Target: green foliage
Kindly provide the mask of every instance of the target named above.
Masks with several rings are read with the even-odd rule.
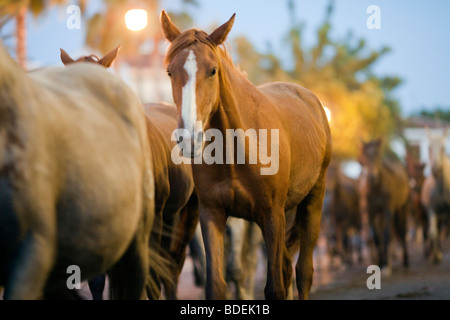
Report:
[[[442,107],[438,106],[431,111],[425,109],[419,112],[419,115],[428,118],[439,119],[445,121],[450,122],[450,107]]]

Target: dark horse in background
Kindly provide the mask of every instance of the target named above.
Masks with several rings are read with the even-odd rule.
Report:
[[[326,193],[328,198],[327,209],[324,213],[328,219],[327,231],[325,230],[329,244],[329,248],[331,257],[339,256],[345,264],[352,265],[354,254],[356,254],[358,261],[362,261],[362,241],[361,236],[362,226],[362,222],[359,203],[360,197],[358,187],[358,181],[347,176],[341,171],[340,162],[332,161],[328,169],[326,177]]]
[[[424,183],[421,196],[422,202],[427,211],[430,226],[429,235],[431,248],[431,257],[434,263],[440,263],[442,259],[441,239],[444,235],[444,229],[450,227],[450,159],[446,154],[446,145],[445,145],[448,129],[445,129],[442,135],[428,132],[429,151],[431,175],[427,177]]]
[[[166,258],[171,277],[156,277],[154,270],[150,272],[156,285],[163,284],[165,291],[165,296],[169,299],[177,299],[177,291],[178,281],[184,262],[188,243],[193,237],[198,221],[198,209],[191,166],[185,163],[175,164],[171,159],[171,153],[176,143],[170,138],[177,125],[176,107],[163,103],[144,104],[145,119],[147,127],[148,140],[151,144],[152,167],[155,180],[155,220],[150,241],[150,245],[157,248],[162,256]],[[102,59],[93,55],[82,57],[76,60],[72,59],[65,51],[61,49],[61,60],[66,65],[78,62],[86,62],[98,64],[108,68],[118,56],[119,47],[106,54]],[[105,277],[99,276],[89,282],[94,299],[101,299],[105,283]],[[153,290],[148,292],[149,298],[160,298],[160,290],[155,290],[156,286],[152,285]]]
[[[0,286],[5,286],[4,299],[76,298],[75,291],[67,289],[68,267],[74,264],[80,268],[82,281],[107,272],[111,279],[111,298],[116,299],[144,299],[150,264],[157,256],[150,254],[148,244],[154,217],[154,182],[143,108],[138,98],[126,84],[99,66],[92,64],[79,64],[65,68],[49,68],[25,74],[0,44]]]
[[[256,87],[236,68],[227,52],[221,47],[233,25],[234,17],[211,33],[193,29],[181,32],[163,11],[161,15],[162,30],[170,45],[165,58],[168,74],[171,78],[173,96],[178,112],[178,128],[186,134],[179,138],[181,150],[190,150],[189,155],[194,158],[193,171],[195,187],[199,202],[200,219],[205,247],[207,267],[206,299],[224,299],[226,294],[226,283],[223,276],[224,258],[224,234],[227,218],[233,216],[256,222],[261,228],[266,245],[268,257],[265,295],[266,299],[286,299],[292,283],[292,259],[301,247],[295,269],[299,299],[308,299],[313,279],[313,252],[318,237],[325,186],[325,175],[331,156],[331,134],[325,111],[319,100],[313,93],[298,85],[284,82],[271,83]],[[227,148],[228,140],[221,144],[217,140],[228,132],[236,130],[249,134],[232,147]],[[227,161],[194,163],[201,153],[214,147],[216,155],[227,155]],[[246,140],[252,145],[260,148],[258,157],[245,148]],[[270,148],[273,162],[267,163],[268,154],[261,156],[261,148]],[[235,157],[239,150],[246,160],[238,164]],[[215,140],[205,135],[215,132]],[[200,134],[194,129],[201,123]]]
[[[408,173],[410,186],[410,213],[413,224],[416,242],[419,246],[420,235],[421,233],[423,252],[426,257],[429,253],[429,245],[428,241],[429,225],[428,216],[426,208],[422,202],[421,197],[425,179],[426,179],[424,171],[426,164],[415,159],[413,155],[407,149],[406,160],[406,168]]]
[[[362,171],[359,184],[360,188],[360,195],[365,198],[366,210],[368,214],[369,222],[377,255],[377,263],[379,267],[389,274],[392,267],[391,260],[393,253],[393,241],[396,237],[401,244],[403,251],[403,266],[407,267],[409,263],[406,238],[407,228],[407,218],[409,195],[410,190],[407,173],[403,165],[399,160],[384,158],[382,143],[382,139],[377,139],[369,142],[362,145],[359,159],[362,166]]]

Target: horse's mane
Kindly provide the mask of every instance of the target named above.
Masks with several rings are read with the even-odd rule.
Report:
[[[214,52],[218,52],[229,64],[231,66],[241,75],[247,79],[247,73],[234,64],[231,56],[224,45],[216,46],[209,37],[207,33],[203,31],[195,29],[191,29],[185,31],[175,38],[168,49],[168,50],[164,59],[164,64],[166,65],[181,51],[187,48],[193,44],[199,42],[208,45]]]
[[[75,61],[79,61],[83,60],[93,63],[99,63],[99,62],[101,59],[97,56],[93,54],[92,54],[88,56],[85,56],[81,57],[77,60]]]

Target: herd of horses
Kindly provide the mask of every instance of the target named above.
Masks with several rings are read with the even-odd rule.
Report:
[[[387,274],[391,273],[396,254],[396,244],[401,246],[403,267],[409,267],[408,234],[416,239],[414,243],[422,247],[424,257],[436,263],[442,262],[441,242],[446,236],[450,227],[450,159],[446,154],[446,145],[447,129],[432,132],[426,128],[429,148],[429,164],[420,162],[408,149],[404,163],[389,151],[385,151],[383,138],[361,143],[359,159],[362,169],[358,179],[353,179],[343,174],[338,163],[331,162],[327,175],[327,194],[324,204],[324,231],[328,240],[331,257],[338,256],[345,264],[352,265],[356,254],[358,261],[363,261],[362,245],[364,241],[371,252],[371,261],[376,264]],[[425,175],[427,164],[431,170],[431,174]]]
[[[360,159],[363,169],[358,182],[344,177],[337,167],[329,166],[332,152],[331,132],[326,114],[318,98],[304,87],[279,81],[255,87],[233,63],[223,44],[232,28],[235,16],[209,34],[196,28],[181,32],[162,10],[161,23],[164,36],[170,44],[164,61],[171,81],[174,105],[160,103],[142,104],[134,92],[120,79],[106,70],[117,56],[119,47],[100,59],[93,55],[74,60],[62,49],[60,57],[66,68],[46,68],[27,73],[16,64],[4,48],[0,45],[0,281],[5,299],[78,299],[78,292],[67,287],[67,267],[74,265],[79,267],[83,281],[87,280],[94,297],[100,297],[108,276],[111,299],[176,299],[178,282],[188,252],[202,246],[205,264],[199,264],[205,274],[205,298],[210,299],[227,299],[228,279],[236,285],[236,299],[253,298],[254,274],[258,263],[256,251],[264,241],[267,272],[264,294],[267,299],[285,299],[293,296],[293,268],[298,299],[308,299],[313,279],[313,254],[321,227],[322,207],[326,192],[332,188],[329,211],[335,230],[336,251],[349,260],[348,229],[362,230],[362,211],[367,213],[379,266],[390,266],[391,238],[395,235],[403,246],[403,264],[407,267],[406,222],[413,202],[416,221],[422,226],[425,238],[430,240],[429,252],[437,262],[442,256],[440,245],[441,231],[448,221],[450,198],[450,162],[445,155],[442,138],[432,140],[430,147],[432,176],[419,178],[420,165],[412,165],[415,176],[399,163],[384,161],[381,140],[362,145]],[[175,147],[187,141],[173,133],[182,128],[190,137],[191,158],[210,144],[202,133],[212,128],[225,132],[229,129],[279,129],[279,169],[275,175],[261,175],[266,162],[258,157],[256,163],[174,163],[171,156]],[[258,146],[270,143],[270,137],[259,136]],[[198,135],[194,128],[196,122],[201,122],[203,131]],[[226,153],[227,143],[217,147],[216,152]],[[203,244],[195,243],[200,228]],[[420,187],[409,188],[412,177]]]

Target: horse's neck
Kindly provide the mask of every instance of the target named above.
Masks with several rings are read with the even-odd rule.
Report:
[[[220,129],[241,129],[245,130],[249,128],[251,119],[250,119],[245,115],[249,112],[242,112],[244,108],[249,108],[254,107],[250,104],[244,103],[248,100],[249,96],[259,95],[261,94],[257,88],[245,78],[241,72],[235,68],[229,57],[221,56],[221,69],[222,71],[220,77],[220,105],[216,115],[212,117],[211,126]]]

